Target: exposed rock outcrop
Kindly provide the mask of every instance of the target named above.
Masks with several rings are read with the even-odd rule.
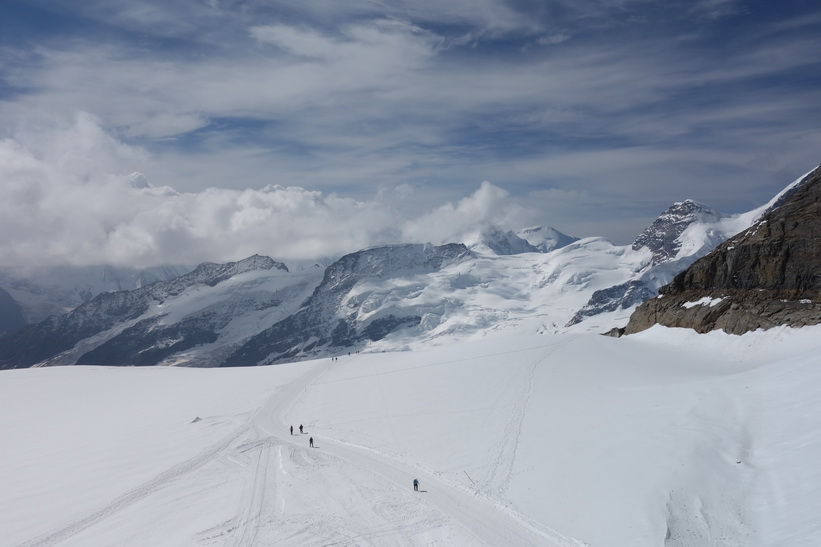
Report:
[[[657,294],[641,280],[632,280],[625,283],[595,291],[586,305],[574,315],[565,326],[569,327],[582,322],[585,318],[606,312],[630,308],[653,297]]]
[[[634,240],[632,246],[633,250],[648,249],[653,253],[653,266],[676,258],[681,248],[680,236],[691,225],[697,222],[716,222],[722,216],[703,205],[689,199],[682,202],[675,203],[664,212]]]
[[[801,181],[789,197],[762,217],[756,224],[725,242],[675,277],[673,282],[661,288],[659,297],[643,303],[632,316],[626,330],[627,334],[638,332],[658,323],[666,326],[692,328],[699,332],[721,329],[728,333],[739,334],[761,328],[765,329],[780,325],[801,326],[821,323],[821,172],[820,166]]]

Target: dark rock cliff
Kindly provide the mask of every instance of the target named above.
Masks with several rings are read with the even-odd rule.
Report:
[[[821,232],[821,166],[807,176],[784,201],[764,215],[755,225],[728,240],[675,277],[672,283],[661,288],[659,297],[643,303],[632,316],[626,330],[627,334],[641,331],[657,323],[667,326],[692,328],[699,332],[721,329],[728,333],[739,334],[760,328],[765,329],[780,325],[801,326],[821,323],[821,259],[819,255]]]

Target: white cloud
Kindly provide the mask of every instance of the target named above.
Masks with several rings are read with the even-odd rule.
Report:
[[[65,264],[102,264],[145,266],[160,264],[237,260],[258,252],[283,260],[336,256],[374,245],[409,241],[430,242],[460,241],[477,227],[509,220],[512,205],[505,191],[485,181],[474,193],[455,204],[447,204],[419,217],[407,212],[401,212],[379,198],[361,201],[293,186],[270,185],[259,189],[238,190],[210,188],[197,192],[177,192],[167,187],[153,187],[141,173],[117,173],[117,166],[141,162],[150,167],[151,159],[145,151],[124,145],[102,130],[94,117],[80,113],[71,125],[46,132],[39,141],[29,134],[30,148],[13,138],[0,141],[0,233],[0,252],[6,263],[22,267]],[[406,195],[407,187],[397,189],[398,195]]]
[[[456,204],[448,203],[432,211],[406,223],[403,230],[404,239],[411,241],[421,241],[437,243],[462,242],[469,240],[484,228],[493,225],[508,225],[510,210],[513,205],[508,199],[509,193],[485,180],[473,194],[460,200]]]

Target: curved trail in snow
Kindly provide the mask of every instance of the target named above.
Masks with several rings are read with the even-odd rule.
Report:
[[[464,543],[485,545],[582,547],[584,543],[565,536],[513,510],[498,494],[509,478],[537,366],[559,346],[546,346],[524,371],[525,385],[504,435],[501,458],[493,464],[496,487],[489,492],[473,491],[461,484],[446,481],[434,471],[368,447],[313,434],[317,448],[309,448],[307,440],[312,433],[289,435],[288,413],[324,376],[353,357],[305,363],[302,373],[267,398],[250,417],[216,443],[115,498],[89,514],[23,544],[31,547],[61,543],[97,526],[116,513],[127,510],[161,490],[201,480],[198,471],[209,464],[230,461],[234,478],[224,484],[238,494],[234,517],[191,538],[193,542],[213,545],[218,541],[227,547],[279,544],[288,545],[373,545],[387,542],[400,545]],[[411,492],[412,478],[420,478],[422,493]]]
[[[241,438],[248,430],[254,418],[252,416],[243,424],[231,432],[219,442],[205,449],[193,457],[173,466],[149,480],[129,490],[97,510],[58,529],[25,542],[21,546],[34,547],[52,545],[66,540],[93,526],[108,517],[126,508],[147,497],[183,476],[192,473],[206,464],[228,453],[237,440]]]
[[[326,370],[311,364],[306,364],[306,372],[278,390],[254,413],[221,440],[203,450],[194,456],[171,467],[143,483],[127,491],[98,509],[59,528],[31,539],[21,544],[21,547],[37,547],[56,544],[65,541],[164,488],[173,482],[234,451],[242,451],[248,443],[241,441],[253,430],[255,439],[260,439],[260,425],[269,422],[268,417],[273,409],[277,408],[280,400],[292,401],[294,394],[298,395],[319,375],[324,374]],[[252,517],[260,514],[265,494],[263,486],[267,473],[262,468],[267,469],[269,449],[264,444],[260,446],[261,454],[253,471],[256,475],[251,485],[251,494],[243,496],[247,506],[238,545],[252,545],[258,519]],[[249,495],[257,500],[247,500]]]
[[[286,420],[288,412],[304,392],[338,363],[329,361],[318,364],[311,370],[275,394],[257,416],[253,429],[262,435],[268,435],[265,444],[291,445],[296,452],[320,450],[323,456],[331,456],[365,472],[377,475],[398,491],[407,492],[414,477],[420,478],[425,492],[421,500],[444,516],[448,517],[475,539],[476,544],[522,546],[550,545],[579,547],[586,544],[561,534],[520,514],[499,502],[444,481],[433,473],[407,462],[395,459],[376,450],[343,442],[324,436],[315,438],[317,450],[306,447],[305,436],[289,436]],[[512,443],[516,442],[529,397],[536,366],[558,347],[552,344],[529,368],[526,392],[512,424]],[[245,527],[257,525],[254,519],[247,519]],[[248,544],[241,542],[234,545]]]

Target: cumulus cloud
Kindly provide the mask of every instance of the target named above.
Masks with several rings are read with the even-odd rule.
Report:
[[[125,145],[101,129],[95,117],[80,112],[70,126],[47,132],[48,137],[27,145],[14,138],[0,141],[0,240],[0,252],[6,264],[29,266],[106,264],[144,267],[161,264],[192,264],[204,261],[228,261],[259,253],[285,260],[335,256],[374,245],[404,242],[432,242],[461,241],[488,223],[507,222],[511,206],[507,192],[485,181],[474,193],[455,204],[447,204],[420,216],[402,213],[380,198],[362,201],[292,186],[269,185],[263,188],[238,190],[210,188],[197,192],[178,192],[169,187],[156,187],[140,172],[126,174],[117,168],[141,163],[150,168],[151,158],[144,150]],[[399,196],[408,188],[397,188]]]
[[[426,214],[407,222],[402,233],[406,240],[440,243],[453,242],[463,242],[472,240],[484,229],[490,226],[501,225],[508,226],[513,205],[508,199],[509,193],[485,180],[474,193],[462,199],[455,204],[447,203]]]

